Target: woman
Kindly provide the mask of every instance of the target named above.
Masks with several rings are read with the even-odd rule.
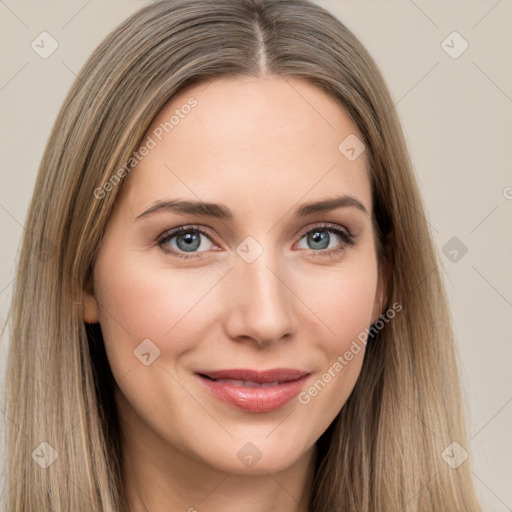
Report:
[[[445,296],[418,189],[392,100],[373,60],[352,33],[330,13],[307,1],[165,0],[139,10],[105,39],[81,70],[57,118],[42,161],[28,217],[12,308],[12,337],[8,365],[7,510],[74,511],[242,510],[246,511],[479,511],[470,477],[453,338]]]

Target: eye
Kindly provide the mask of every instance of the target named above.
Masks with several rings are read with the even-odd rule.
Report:
[[[341,230],[338,226],[329,224],[323,224],[314,227],[305,232],[299,241],[299,244],[304,239],[307,246],[302,248],[312,250],[314,256],[331,256],[345,250],[346,246],[351,246],[355,245],[355,240],[351,233],[347,230]]]
[[[157,244],[165,251],[175,256],[187,259],[203,256],[199,253],[207,252],[213,249],[215,245],[212,241],[213,236],[207,231],[202,228],[195,226],[182,226],[166,232],[158,238]],[[310,251],[312,256],[316,257],[319,256],[324,257],[333,256],[344,251],[346,247],[355,245],[355,239],[348,230],[343,230],[338,225],[325,224],[315,226],[304,232],[300,236],[299,245],[303,238],[308,246],[300,248]]]
[[[179,257],[188,258],[194,257],[194,253],[210,251],[214,245],[210,238],[209,233],[202,229],[197,227],[188,226],[183,226],[167,232],[158,239],[157,243],[162,249]]]

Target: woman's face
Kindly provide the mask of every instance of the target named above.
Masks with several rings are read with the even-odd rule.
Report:
[[[110,219],[94,268],[93,292],[86,297],[86,311],[99,319],[111,368],[118,385],[117,397],[126,432],[158,456],[177,454],[228,472],[273,472],[290,466],[308,453],[342,408],[358,379],[365,347],[357,338],[380,314],[385,290],[379,277],[371,219],[372,203],[365,154],[358,145],[356,128],[342,108],[325,92],[302,80],[267,76],[260,79],[218,79],[192,87],[174,99],[163,109],[149,130],[137,155],[138,165],[128,173]],[[312,207],[345,197],[332,210]]]

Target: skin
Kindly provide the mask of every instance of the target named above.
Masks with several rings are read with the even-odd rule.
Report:
[[[384,312],[385,282],[379,269],[371,220],[371,191],[364,154],[351,162],[337,149],[341,141],[358,130],[343,109],[325,92],[303,80],[264,75],[258,78],[217,79],[194,86],[171,100],[155,120],[147,135],[192,97],[199,102],[125,178],[94,267],[93,280],[85,298],[85,317],[101,324],[108,358],[116,381],[125,458],[124,473],[131,508],[136,511],[283,512],[306,511],[317,440],[343,407],[360,373],[365,346],[307,405],[293,400],[280,409],[265,413],[244,412],[213,398],[193,372],[198,369],[254,368],[295,368],[311,372],[304,389],[310,388],[350,347],[355,338]],[[197,258],[183,259],[166,252],[156,241],[169,229],[190,225],[206,228],[212,236],[202,236]],[[227,205],[233,213],[233,220],[163,211],[135,219],[159,200],[199,200]],[[292,215],[299,205],[344,194],[357,198],[368,212],[347,206],[301,219]],[[346,245],[336,233],[319,229],[330,240],[328,249],[317,248],[306,234],[325,221],[354,234],[355,246]],[[159,357],[147,367],[134,356],[134,350],[147,338],[161,351]],[[264,251],[250,264],[235,250],[247,236],[252,236]],[[262,455],[253,467],[246,467],[236,455],[250,441]],[[174,237],[166,246],[188,256]],[[342,247],[338,253],[317,257],[319,252]]]

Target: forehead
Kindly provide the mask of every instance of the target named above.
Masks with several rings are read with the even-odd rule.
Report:
[[[219,201],[242,209],[254,204],[262,207],[286,203],[292,205],[302,198],[309,200],[331,194],[347,193],[358,196],[370,212],[371,202],[365,151],[357,159],[347,158],[346,145],[360,139],[357,129],[344,109],[327,92],[304,80],[272,76],[260,78],[220,78],[193,86],[172,99],[160,112],[145,135],[140,149],[148,148],[123,185],[123,195],[136,210],[157,200],[172,197]]]

